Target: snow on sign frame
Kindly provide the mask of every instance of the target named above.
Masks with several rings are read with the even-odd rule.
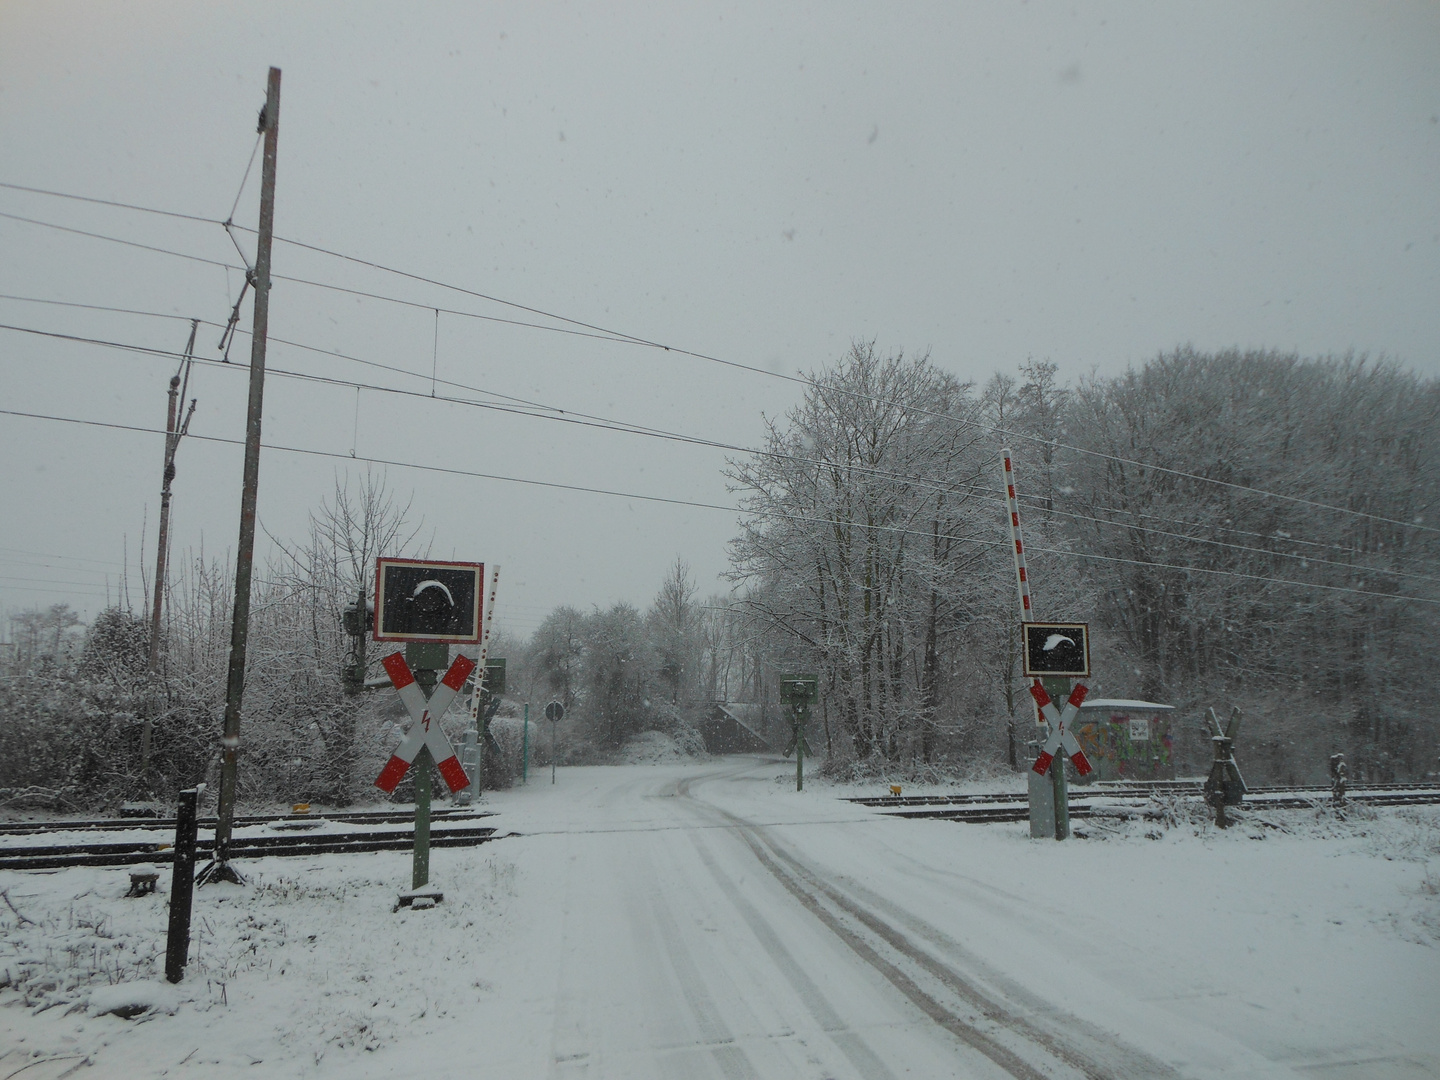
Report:
[[[484,570],[484,563],[437,561],[381,557],[376,562],[374,637],[376,641],[431,642],[453,644],[477,644],[481,641]]]
[[[1023,674],[1027,677],[1057,676],[1079,678],[1091,675],[1088,623],[1056,623],[1028,622],[1021,625],[1024,635],[1023,652]]]

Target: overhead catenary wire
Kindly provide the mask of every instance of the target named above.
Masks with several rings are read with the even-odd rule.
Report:
[[[745,516],[756,516],[758,512],[742,507],[522,477],[514,477],[459,468],[362,455],[270,443],[263,446],[266,451],[337,460],[356,460],[367,464],[566,491],[716,511]],[[1031,546],[1029,551],[1062,557],[1171,570],[1258,582],[1271,585],[1349,594],[1374,599],[1440,607],[1440,599],[1318,583],[1220,569],[1124,558],[1063,549]],[[0,415],[151,435],[164,435],[163,430],[134,425],[0,408]],[[927,537],[936,535],[930,530],[832,519],[795,514],[775,513],[767,515],[800,523]],[[986,547],[1005,547],[1005,541],[971,536],[943,534],[939,538]],[[242,439],[192,434],[188,438],[223,445],[244,446]]]
[[[693,358],[816,389],[827,389],[859,400],[869,400],[949,422],[979,427],[997,436],[1019,439],[1142,469],[1331,512],[1432,533],[1440,533],[1439,528],[1277,492],[1064,443],[1029,433],[986,425],[981,422],[821,382],[803,375],[790,375],[645,338],[555,313],[302,241],[276,236],[275,241],[361,266],[552,319],[583,330],[582,336],[600,335],[606,339]],[[229,223],[166,211],[11,184],[0,185],[61,198],[74,199],[218,224],[229,228]],[[223,266],[210,260],[9,214],[0,214],[9,218],[200,261]],[[271,275],[273,279],[331,289],[380,300],[439,310],[430,305],[298,278]],[[537,324],[521,324],[537,329],[563,333],[580,331]],[[472,313],[456,312],[470,317],[506,321]]]
[[[918,485],[996,504],[1004,503],[1003,496],[978,485],[969,487],[883,470],[742,447],[678,433],[630,425],[582,414],[567,416],[473,400],[413,391],[281,368],[271,366],[267,372],[273,376],[338,387],[429,400],[576,425],[770,457],[823,468],[842,468]],[[1053,516],[1260,555],[1340,568],[1350,572],[1363,572],[1440,583],[1440,578],[1405,570],[1344,563],[1301,554],[1254,547],[1108,520],[1039,505],[1031,507]],[[170,350],[1,324],[0,330],[16,331],[147,355],[186,358]],[[194,357],[195,362],[244,370],[218,361]],[[379,364],[375,366],[424,378],[422,374]],[[353,434],[350,458],[364,460],[357,455]],[[1356,553],[1372,557],[1374,553]]]
[[[592,426],[608,427],[621,432],[658,437],[740,453],[765,455],[801,463],[818,463],[828,468],[840,467],[860,473],[931,485],[933,489],[995,498],[989,486],[978,483],[970,485],[817,458],[805,458],[746,447],[581,412],[494,391],[447,378],[437,383],[557,414],[579,418],[569,422],[592,421]],[[1095,513],[1123,514],[1146,520],[1277,541],[1298,546],[1315,547],[1342,554],[1371,557],[1377,554],[1331,542],[1313,541],[1278,532],[1266,533],[1214,523],[1203,523],[1115,507],[1095,507]],[[165,319],[189,321],[185,315],[0,293],[0,299]],[[270,342],[419,379],[426,378],[421,372],[271,335]],[[1147,532],[1160,532],[1146,527],[1061,511],[1044,506],[1045,496],[1019,492],[1016,496],[1043,511],[1122,528],[1135,528]],[[227,325],[200,319],[202,325],[222,329]],[[1204,538],[1165,533],[1194,541],[1215,543]],[[355,427],[358,434],[358,396],[363,386],[355,384],[357,395]],[[1255,550],[1271,554],[1287,554],[1263,548]],[[234,333],[248,335],[249,331],[237,327]],[[512,410],[517,415],[538,415],[519,410]],[[431,386],[437,381],[432,369]],[[442,399],[459,402],[463,399]]]

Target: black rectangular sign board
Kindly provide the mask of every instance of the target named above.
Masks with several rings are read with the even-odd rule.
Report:
[[[1090,674],[1088,623],[1023,623],[1024,636],[1023,673],[1028,677],[1062,676],[1087,678]]]
[[[504,696],[506,692],[506,658],[488,658],[485,665],[484,680],[484,688],[496,696]]]
[[[424,641],[457,644],[477,644],[481,639],[484,565],[480,563],[443,562],[388,558],[379,558],[377,562],[374,638],[378,641]]]
[[[785,675],[779,681],[781,703],[796,705],[803,705],[813,702],[817,695],[817,678],[813,675]]]

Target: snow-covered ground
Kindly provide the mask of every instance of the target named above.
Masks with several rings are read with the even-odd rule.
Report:
[[[190,969],[178,988],[162,982],[168,869],[159,896],[125,900],[125,869],[0,874],[14,911],[0,902],[0,1038],[0,1080],[71,1076],[600,1077],[1440,1077],[1440,818],[1433,809],[1352,813],[1344,822],[1311,811],[1273,812],[1225,832],[1184,816],[1168,825],[1079,823],[1089,837],[1064,844],[1029,840],[1025,824],[979,825],[897,819],[840,800],[844,790],[808,780],[805,793],[793,791],[793,764],[752,758],[585,768],[533,773],[527,787],[485,796],[496,826],[520,834],[472,849],[435,850],[431,873],[446,899],[431,911],[392,910],[410,872],[404,852],[253,860],[248,887],[212,886],[197,891]]]

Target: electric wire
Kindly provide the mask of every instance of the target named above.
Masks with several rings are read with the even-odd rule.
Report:
[[[361,382],[270,366],[266,372],[274,376],[342,388],[408,397],[566,423],[579,426],[664,439],[705,447],[764,456],[789,462],[879,475],[881,479],[900,480],[948,494],[960,494],[999,506],[1004,504],[1004,496],[985,488],[967,487],[872,468],[747,448],[693,436],[628,425],[603,418],[580,418],[584,415],[565,416],[456,397]],[[1042,505],[1030,507],[1040,512],[1080,521],[1270,557],[1300,561],[1307,566],[1313,564],[1331,566],[1347,570],[1437,583],[1440,578],[1405,570],[1360,565],[1193,536],[1093,517]],[[2,324],[0,330],[9,330],[146,355],[185,359],[185,355],[175,351]],[[196,356],[193,361],[240,371],[244,369],[216,360]],[[423,374],[376,363],[376,366],[424,378]],[[328,355],[341,355],[318,349]]]
[[[1006,429],[947,413],[938,412],[876,395],[864,394],[831,384],[822,383],[804,375],[789,375],[656,341],[525,305],[332,250],[276,236],[277,241],[384,272],[522,310],[604,335],[610,340],[629,343],[726,366],[820,390],[830,390],[846,396],[891,406],[932,418],[975,427],[1009,438],[1023,440],[1152,471],[1338,513],[1347,514],[1403,527],[1438,533],[1440,529],[1294,496],[1064,443],[1029,433]]]
[[[834,462],[821,458],[805,458],[735,445],[571,410],[478,387],[454,380],[443,379],[440,384],[527,406],[531,408],[593,421],[593,426],[634,434],[647,435],[744,454],[753,454],[803,464],[814,464],[925,485],[934,490],[974,495],[994,501],[1002,501],[988,486],[966,485],[887,470]],[[1115,507],[1095,507],[1095,513],[1124,514],[1151,521],[1277,541],[1363,557],[1373,557],[1376,553],[1335,544],[1214,524],[1201,523]],[[270,335],[269,341],[290,347],[420,379],[426,377],[420,372]],[[176,320],[187,320],[187,316],[0,293],[2,299]],[[1160,532],[1146,527],[1046,508],[1044,496],[1017,492],[1017,496],[1033,508],[1091,522],[1147,532]],[[1205,538],[1162,533],[1199,542],[1216,543]],[[1236,545],[1244,550],[1257,550],[1274,555],[1287,554],[1267,549],[1257,549]],[[200,320],[203,325],[220,329],[222,324]],[[511,410],[517,415],[541,415],[520,410]],[[249,331],[237,328],[236,333],[249,335]],[[356,384],[357,396],[363,386]],[[437,381],[432,371],[432,385]]]
[[[104,241],[226,269],[244,272],[247,268],[217,260],[134,241],[27,217],[7,212],[0,211],[0,218],[21,222],[66,233]]]
[[[225,223],[219,219],[117,201],[0,181],[0,188],[25,192],[98,205],[135,211],[153,215],[213,225],[221,225]]]
[[[1438,534],[1440,528],[1379,515],[1215,478],[1065,443],[1028,433],[996,427],[973,420],[821,382],[803,375],[790,375],[633,335],[555,313],[298,240],[275,236],[279,242],[390,274],[531,313],[589,331],[579,336],[598,336],[606,340],[637,345],[782,380],[820,391],[828,390],[852,398],[888,405],[932,418],[975,427],[1006,438],[1022,440],[1168,475],[1327,511]],[[358,296],[436,310],[430,305],[298,278],[272,275],[273,279],[351,293]],[[204,262],[209,260],[8,214],[0,216]],[[103,204],[108,202],[49,190],[3,185],[21,190]],[[213,223],[213,219],[206,219],[127,204],[113,203],[117,206]],[[531,328],[566,333],[577,333],[560,327],[516,323]],[[499,322],[511,321],[472,313],[453,313]],[[234,226],[249,232],[256,231],[244,226]]]
[[[270,443],[263,445],[265,450],[317,458],[359,462],[375,465],[579,493],[600,495],[637,501],[719,511],[742,516],[757,516],[757,511],[743,507],[505,475],[400,460]],[[1032,546],[1029,551],[1062,557],[1210,575],[1263,583],[1361,596],[1372,599],[1440,606],[1439,599],[1280,578],[1221,569],[1132,559],[1064,549]],[[150,435],[165,435],[164,430],[133,425],[0,408],[0,415]],[[931,530],[830,519],[797,514],[767,513],[771,517],[803,523],[845,527],[859,530],[933,537]],[[945,534],[939,538],[986,547],[1009,548],[1008,541],[970,536]],[[244,447],[243,439],[191,434],[189,438],[217,444]]]

